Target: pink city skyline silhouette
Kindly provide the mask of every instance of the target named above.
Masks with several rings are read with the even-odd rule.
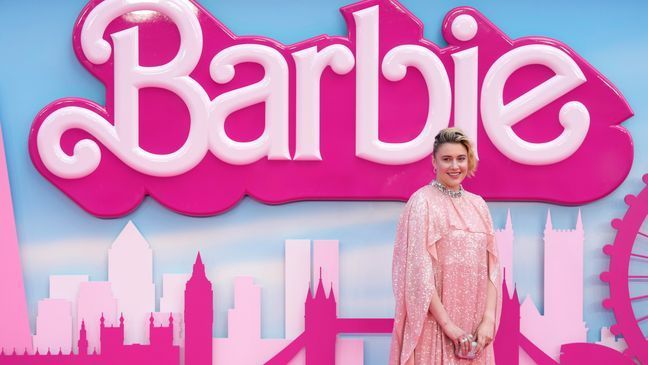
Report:
[[[64,354],[60,346],[57,353],[52,353],[49,347],[47,353],[41,354],[38,349],[32,354],[25,350],[22,354],[15,351],[15,347],[11,353],[0,352],[0,364],[32,365],[81,364],[106,364],[121,363],[128,364],[153,363],[165,365],[181,364],[180,347],[174,344],[174,324],[173,313],[169,314],[167,326],[157,326],[152,312],[149,319],[149,344],[125,344],[125,319],[122,313],[119,319],[119,325],[108,325],[102,312],[99,321],[99,352],[97,347],[90,349],[85,321],[82,317],[77,344],[79,353],[71,352]],[[308,364],[335,364],[337,333],[391,333],[393,319],[341,319],[337,317],[336,303],[332,283],[327,296],[322,280],[322,269],[320,268],[318,284],[314,296],[309,287],[304,306],[305,316],[305,331],[270,360],[268,364],[289,363],[301,349],[305,348],[305,359]],[[185,286],[184,297],[184,365],[214,365],[212,332],[213,326],[213,296],[212,283],[207,277],[200,253],[198,253],[191,275]]]
[[[313,242],[313,256],[309,240],[286,240],[285,286],[286,339],[264,339],[260,337],[260,288],[249,278],[238,278],[235,284],[235,305],[228,315],[228,338],[213,338],[213,290],[199,254],[196,259],[191,277],[175,274],[165,275],[164,295],[160,300],[160,312],[155,312],[155,298],[150,299],[152,281],[150,270],[151,249],[133,224],[129,222],[109,253],[109,282],[90,282],[85,275],[54,275],[50,277],[50,297],[39,301],[36,334],[32,336],[29,325],[10,190],[2,141],[0,137],[0,246],[0,291],[5,298],[0,303],[0,364],[56,364],[59,360],[71,364],[120,360],[123,364],[141,363],[150,349],[162,346],[170,351],[159,363],[195,365],[228,363],[247,364],[269,363],[276,364],[305,362],[310,365],[329,364],[363,364],[363,340],[337,337],[338,333],[389,333],[391,318],[337,318],[337,307],[339,271],[338,242],[333,240],[317,240]],[[582,268],[583,232],[580,216],[575,230],[553,230],[549,213],[545,233],[545,313],[540,315],[528,298],[522,303],[505,287],[510,296],[503,309],[502,324],[495,343],[497,356],[505,364],[525,363],[524,357],[512,356],[510,351],[505,354],[498,347],[513,347],[537,364],[575,364],[586,359],[598,364],[603,360],[624,363],[628,358],[609,348],[566,338],[563,343],[534,338],[537,334],[525,332],[524,326],[562,328],[555,318],[564,318],[565,310],[576,309],[570,320],[577,332],[564,331],[563,335],[582,336],[582,270],[569,280],[557,280],[565,275],[565,265],[554,265],[557,255],[571,267]],[[509,215],[504,229],[497,232],[506,282],[512,282],[512,223]],[[321,272],[317,287],[311,288],[311,274],[317,269]],[[128,297],[139,293],[149,299],[128,301]],[[619,343],[608,336],[602,343],[608,346]],[[255,345],[255,351],[241,353],[240,349]],[[132,317],[128,315],[117,318],[118,308],[121,313],[135,313]],[[133,271],[126,273],[114,272],[114,267]],[[154,321],[161,323],[167,317],[167,326],[155,326]],[[331,283],[327,295],[324,283]],[[568,245],[569,250],[555,249]]]
[[[85,319],[81,318],[78,342],[78,354],[71,351],[65,355],[60,347],[57,353],[52,353],[50,348],[42,355],[37,348],[34,354],[27,353],[27,348],[23,354],[17,353],[15,347],[9,355],[2,350],[0,354],[0,364],[24,365],[89,364],[136,364],[153,363],[163,365],[180,365],[180,347],[174,344],[174,321],[173,314],[169,314],[167,326],[157,326],[152,312],[149,318],[149,333],[148,344],[125,344],[125,319],[122,313],[118,325],[108,325],[102,312],[99,320],[99,348],[90,346]],[[211,282],[206,278],[204,265],[198,252],[190,279],[186,282],[184,319],[187,339],[184,351],[184,364],[212,365],[212,356],[213,296]]]

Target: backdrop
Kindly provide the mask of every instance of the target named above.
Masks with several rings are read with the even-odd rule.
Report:
[[[199,249],[214,287],[214,337],[227,337],[227,311],[233,307],[235,277],[248,275],[261,290],[261,337],[285,338],[285,275],[286,240],[337,240],[339,245],[339,317],[393,317],[393,297],[391,289],[391,257],[396,224],[403,202],[368,202],[314,201],[267,205],[246,197],[230,211],[213,217],[195,218],[174,213],[148,198],[136,211],[122,218],[101,219],[88,214],[47,181],[35,169],[28,155],[27,142],[31,124],[39,110],[55,99],[70,96],[83,97],[104,105],[104,87],[79,64],[72,49],[72,29],[85,2],[72,0],[48,2],[26,1],[17,2],[3,1],[0,5],[0,115],[31,325],[35,332],[38,301],[50,296],[50,275],[87,274],[92,282],[108,280],[108,249],[131,221],[152,248],[156,303],[159,309],[164,274],[189,273]],[[545,230],[550,210],[553,229],[575,229],[580,210],[584,234],[582,249],[582,315],[588,329],[586,339],[590,342],[601,341],[601,329],[616,323],[613,315],[600,304],[610,295],[607,283],[599,281],[599,274],[608,269],[609,258],[601,252],[604,245],[613,242],[616,233],[609,221],[625,214],[628,208],[622,198],[627,194],[637,194],[645,187],[640,177],[648,171],[648,146],[644,142],[648,134],[645,118],[648,99],[644,86],[648,81],[648,31],[642,21],[648,4],[637,1],[599,2],[582,1],[537,3],[529,1],[465,2],[405,0],[401,3],[423,22],[425,38],[441,46],[446,45],[441,36],[441,23],[446,13],[458,5],[474,6],[513,39],[531,35],[548,36],[568,45],[619,88],[636,114],[621,125],[633,136],[635,152],[633,166],[626,180],[611,195],[578,207],[526,202],[489,202],[495,228],[504,229],[509,210],[513,233],[513,278],[521,301],[528,297],[542,314],[545,304]],[[338,9],[350,3],[339,1],[228,1],[203,0],[201,4],[237,35],[263,35],[289,45],[320,34],[346,35],[346,27]],[[366,364],[385,364],[388,353],[390,336],[364,336]],[[646,301],[635,303],[635,319],[648,314]],[[647,320],[638,323],[644,334],[648,333]],[[648,272],[644,264],[639,274]]]

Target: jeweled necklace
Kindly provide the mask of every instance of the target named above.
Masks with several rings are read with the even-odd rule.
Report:
[[[431,184],[437,188],[438,190],[452,198],[457,198],[461,197],[464,190],[463,189],[461,185],[459,185],[459,189],[460,190],[456,191],[449,189],[444,185],[435,179],[436,180],[433,180]]]

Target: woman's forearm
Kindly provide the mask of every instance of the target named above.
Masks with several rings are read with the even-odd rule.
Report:
[[[433,315],[435,319],[442,329],[445,329],[446,325],[451,321],[436,291],[434,291],[432,295],[429,311]]]
[[[495,321],[496,304],[497,298],[497,293],[495,285],[492,281],[488,280],[487,290],[487,294],[485,310],[483,316],[482,321],[486,320],[490,321],[494,323]]]
[[[452,342],[456,348],[461,348],[462,353],[468,353],[470,350],[470,341],[469,341],[471,334],[466,332],[452,321],[448,314],[439,297],[436,292],[433,292],[429,312],[433,315],[441,330]]]

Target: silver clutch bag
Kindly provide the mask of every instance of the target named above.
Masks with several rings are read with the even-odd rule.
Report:
[[[477,357],[477,351],[476,353],[478,342],[474,341],[472,336],[469,336],[470,346],[470,350],[467,354],[461,351],[461,346],[459,346],[455,347],[455,353],[456,357],[463,359],[469,359],[471,360]]]

